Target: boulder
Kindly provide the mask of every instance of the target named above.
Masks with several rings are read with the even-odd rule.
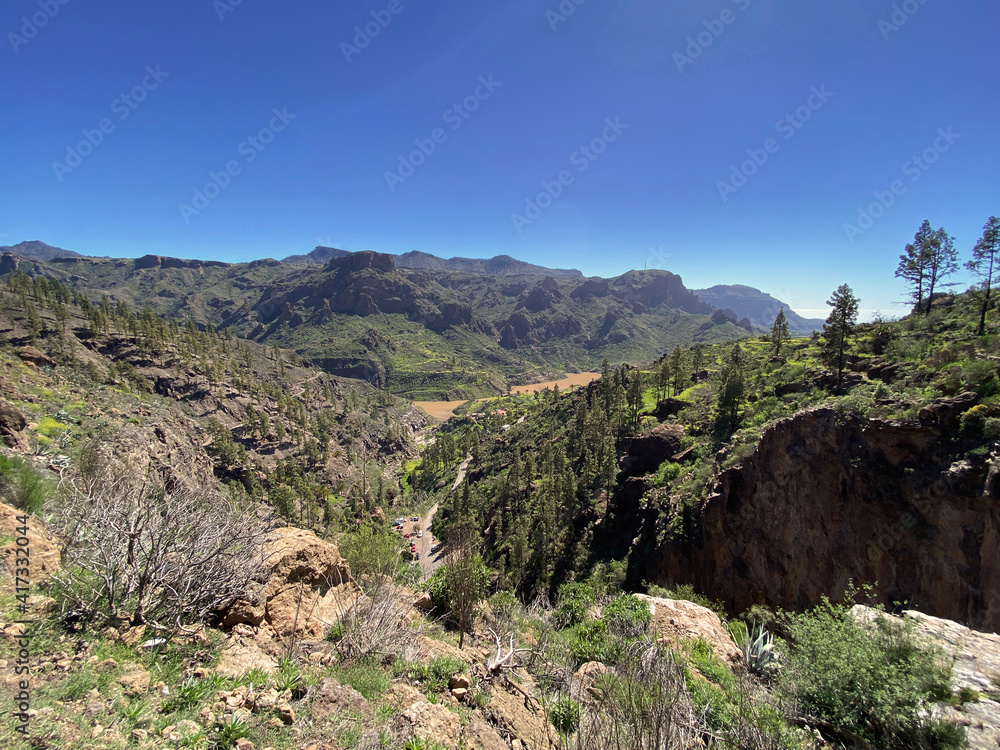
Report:
[[[325,678],[313,693],[309,715],[314,723],[318,724],[329,717],[335,717],[348,712],[370,719],[374,715],[367,700],[359,693],[349,686],[342,685],[333,678]]]
[[[652,413],[655,418],[660,421],[664,421],[670,417],[675,416],[691,405],[691,402],[673,398],[667,398],[658,402],[657,406]]]
[[[657,639],[674,646],[686,641],[704,638],[723,662],[732,666],[743,662],[742,652],[737,648],[718,615],[706,608],[688,601],[665,599],[639,594],[633,595],[648,604],[652,615],[651,629]]]
[[[34,365],[39,367],[46,366],[54,368],[57,363],[34,346],[24,346],[19,351],[19,355],[24,363]]]
[[[418,701],[405,710],[397,719],[398,729],[403,736],[434,741],[449,749],[458,747],[462,730],[461,718],[443,705]]]
[[[622,469],[632,475],[638,475],[647,474],[655,471],[663,461],[670,459],[681,451],[681,440],[684,434],[684,428],[676,424],[661,424],[649,432],[634,438],[628,442],[625,456],[622,462]]]
[[[10,448],[25,452],[30,449],[30,443],[25,432],[27,425],[27,420],[19,410],[7,401],[0,401],[0,439]]]
[[[263,588],[250,591],[218,614],[224,626],[250,625],[255,627],[264,624],[270,626],[281,639],[293,636],[321,640],[332,624],[338,622],[350,599],[358,594],[358,589],[352,580],[347,562],[340,555],[337,546],[319,539],[313,532],[295,528],[280,528],[271,533],[265,544],[265,553],[272,567],[269,577]]]
[[[125,689],[126,693],[133,695],[140,695],[146,693],[149,688],[151,677],[149,672],[135,665],[127,665],[124,672],[119,678],[119,682]]]
[[[976,405],[979,399],[978,393],[973,392],[965,392],[949,398],[938,399],[920,410],[919,417],[921,423],[939,425],[943,430],[954,431],[958,429],[958,419],[961,414]]]

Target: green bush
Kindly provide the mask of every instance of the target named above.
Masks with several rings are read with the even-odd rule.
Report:
[[[391,679],[382,667],[374,661],[361,661],[341,666],[334,671],[339,682],[350,686],[369,701],[376,700],[388,692],[391,686]]]
[[[647,603],[629,594],[622,594],[613,599],[604,609],[603,618],[612,633],[623,638],[635,638],[647,631],[651,618],[651,612]]]
[[[950,698],[949,671],[940,665],[938,654],[921,648],[913,639],[911,623],[880,618],[872,624],[861,624],[854,619],[845,606],[833,604],[824,598],[823,603],[806,613],[785,616],[784,626],[791,643],[779,682],[781,692],[808,715],[817,717],[880,748],[894,749],[929,748],[953,748],[962,746],[962,729],[930,717],[930,704]]]
[[[579,725],[581,712],[579,704],[568,696],[560,696],[549,708],[549,716],[553,725],[561,735],[566,736],[573,734]]]
[[[611,665],[616,664],[622,652],[622,644],[609,633],[607,625],[602,619],[581,624],[570,645],[570,651],[578,666],[584,663],[596,661]]]
[[[557,600],[558,607],[553,614],[553,622],[558,629],[563,629],[575,626],[586,621],[588,617],[588,611],[595,603],[594,591],[588,583],[566,583],[559,588]]]
[[[50,494],[50,486],[30,464],[21,459],[4,456],[0,456],[0,497],[18,509],[28,513],[37,513],[42,507]]]

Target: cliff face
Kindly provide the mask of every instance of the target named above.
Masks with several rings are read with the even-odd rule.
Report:
[[[660,547],[651,559],[648,580],[663,583],[687,582],[738,611],[759,603],[799,610],[816,604],[822,595],[841,596],[851,579],[857,584],[878,583],[877,591],[885,604],[904,603],[933,615],[994,631],[1000,630],[1000,502],[990,467],[955,458],[948,433],[935,426],[891,423],[844,417],[829,409],[815,409],[778,423],[764,434],[754,453],[741,465],[723,472],[714,492],[702,507],[695,531],[684,541],[671,541]]]

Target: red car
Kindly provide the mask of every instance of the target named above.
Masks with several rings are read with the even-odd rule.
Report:
[[[408,539],[410,538],[410,534],[409,533],[405,533],[407,534],[404,534],[404,538]]]

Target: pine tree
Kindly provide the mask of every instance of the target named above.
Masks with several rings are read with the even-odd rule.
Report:
[[[914,302],[917,312],[921,310],[925,285],[927,281],[930,258],[934,241],[934,234],[929,221],[925,220],[916,234],[913,243],[907,244],[895,273],[896,278],[902,278],[912,285],[911,298]]]
[[[934,232],[934,238],[932,243],[927,268],[928,292],[928,301],[925,314],[929,315],[933,299],[934,290],[936,286],[951,286],[942,282],[944,278],[958,271],[957,252],[954,246],[954,238],[949,235],[943,227]]]
[[[720,413],[730,434],[734,431],[738,423],[739,411],[746,397],[746,376],[747,362],[741,346],[737,341],[724,356],[719,376],[718,406]]]
[[[992,287],[1000,262],[1000,218],[994,217],[990,218],[984,228],[983,236],[979,239],[973,251],[973,258],[966,263],[966,268],[981,279],[979,289],[982,300],[978,330],[978,335],[983,335],[985,331],[986,316],[989,308]]]
[[[845,362],[846,353],[849,346],[849,340],[856,322],[860,300],[856,297],[848,285],[843,284],[834,293],[827,303],[833,308],[824,326],[822,335],[824,339],[823,353],[826,361],[837,369],[838,377],[838,388],[842,383],[842,379]]]
[[[774,356],[780,356],[782,344],[790,340],[790,336],[788,324],[783,308],[781,308],[777,316],[771,329],[770,338],[772,346],[772,351]]]

